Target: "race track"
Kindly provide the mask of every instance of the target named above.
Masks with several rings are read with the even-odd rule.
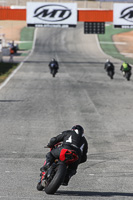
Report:
[[[96,35],[83,35],[83,24],[79,24],[76,29],[71,28],[67,29],[57,28],[41,28],[36,30],[35,42],[35,46],[32,53],[5,86],[0,89],[0,137],[0,200],[40,200],[44,199],[49,200],[69,200],[108,199],[112,200],[124,199],[128,200],[133,198],[133,102],[133,80],[128,82],[122,76],[120,69],[121,61],[112,58],[116,68],[113,81],[107,76],[104,70],[104,64],[108,56],[101,52],[98,44]],[[76,124],[80,124],[84,127],[89,146],[88,159],[86,163],[79,166],[77,175],[71,179],[68,187],[61,186],[55,195],[46,195],[45,192],[40,192],[36,190],[36,186],[39,179],[40,169],[45,159],[48,149],[42,148],[48,143],[49,139],[64,130],[69,129]],[[48,63],[54,57],[59,61],[60,67],[59,72],[54,79],[49,72]]]

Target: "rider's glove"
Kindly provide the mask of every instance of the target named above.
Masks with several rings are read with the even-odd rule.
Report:
[[[47,145],[47,147],[52,148],[53,148],[53,144],[52,146],[49,142]]]

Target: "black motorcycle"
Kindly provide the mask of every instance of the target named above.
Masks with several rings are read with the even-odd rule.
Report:
[[[54,194],[62,184],[65,179],[66,174],[67,176],[67,171],[69,167],[69,165],[79,159],[78,158],[78,157],[74,150],[62,149],[60,154],[60,158],[55,160],[52,164],[46,171],[42,171],[40,175],[41,177],[37,185],[37,190],[41,191],[43,190],[48,194]],[[61,144],[58,144],[53,147],[55,148]],[[44,164],[44,166],[46,162],[45,160]]]
[[[113,79],[115,72],[114,68],[115,70],[115,68],[113,64],[114,63],[108,62],[106,62],[104,68],[107,73],[108,76],[112,79]]]

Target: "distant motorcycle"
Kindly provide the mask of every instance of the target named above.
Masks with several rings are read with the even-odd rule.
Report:
[[[55,161],[46,171],[42,171],[40,175],[40,179],[37,185],[37,190],[41,191],[43,190],[48,194],[54,194],[58,189],[63,182],[67,173],[68,168],[69,170],[69,165],[77,160],[78,160],[78,156],[75,151],[66,149],[62,149],[61,151],[60,158],[55,160]],[[62,143],[58,143],[58,144],[53,147],[56,148]],[[44,164],[45,166],[45,162],[46,162],[45,160]]]
[[[111,61],[107,59],[106,64],[105,62],[104,68],[106,71],[108,76],[109,76],[112,80],[115,73],[115,67],[113,63],[111,62],[109,62]]]
[[[51,73],[54,78],[57,72],[58,73],[59,66],[58,62],[54,59],[52,59],[52,60],[49,64],[50,73]]]

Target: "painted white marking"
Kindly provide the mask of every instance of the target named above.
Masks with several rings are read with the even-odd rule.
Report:
[[[121,52],[121,54],[126,55],[133,55],[133,53],[125,53]]]
[[[32,43],[34,41],[14,41],[17,43]]]
[[[128,43],[124,42],[111,42],[101,41],[100,44],[115,44],[126,45]]]
[[[22,140],[22,138],[17,138],[17,140]]]
[[[14,154],[17,154],[17,152],[15,151],[11,152]]]

